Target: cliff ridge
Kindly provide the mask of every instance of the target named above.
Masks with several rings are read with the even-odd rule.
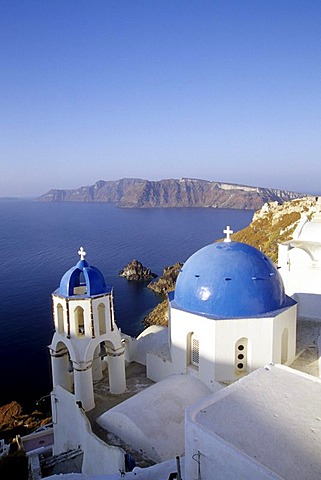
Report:
[[[161,208],[196,207],[229,208],[257,210],[265,203],[276,201],[280,203],[298,198],[305,197],[307,194],[261,187],[255,187],[211,181],[187,178],[175,179],[167,179],[155,181],[133,178],[126,178],[115,181],[107,181],[101,180],[90,186],[83,186],[77,189],[68,190],[54,189],[40,196],[37,200],[44,202],[108,202],[122,208]]]

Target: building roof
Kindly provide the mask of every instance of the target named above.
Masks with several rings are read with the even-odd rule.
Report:
[[[185,263],[177,278],[174,299],[175,305],[179,308],[195,313],[231,318],[261,315],[282,308],[286,305],[286,298],[282,279],[272,261],[265,255],[255,248],[243,243],[226,241],[218,243],[214,243],[204,247],[192,255]]]
[[[321,411],[320,407],[321,389],[321,380],[314,377],[281,365],[273,366],[272,365],[257,370],[237,382],[190,408],[188,416],[200,428],[212,433],[218,441],[220,438],[223,444],[233,448],[263,465],[284,479],[299,480],[305,478],[310,480],[319,479],[321,470]]]
[[[103,428],[116,435],[126,443],[140,451],[153,461],[160,462],[184,454],[184,441],[185,411],[187,407],[203,398],[207,397],[211,392],[201,381],[189,375],[172,375],[151,386],[134,396],[117,405],[101,415],[97,420],[98,424]],[[222,387],[218,383],[214,385],[218,392]]]

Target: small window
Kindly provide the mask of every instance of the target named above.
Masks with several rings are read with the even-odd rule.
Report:
[[[194,336],[196,335],[192,335],[191,338],[191,364],[198,367],[199,365],[199,340]]]

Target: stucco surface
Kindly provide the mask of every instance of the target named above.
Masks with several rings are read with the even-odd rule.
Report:
[[[139,444],[139,448],[143,450],[145,454],[155,461],[164,461],[184,453],[184,427],[185,411],[187,407],[210,394],[210,390],[198,380],[188,375],[174,375],[159,382],[111,409],[97,419],[100,426],[118,436],[129,444]],[[218,390],[222,387],[218,385]]]
[[[298,480],[305,478],[311,480],[320,478],[321,470],[321,459],[320,455],[321,441],[321,412],[320,408],[321,388],[321,381],[316,378],[283,366],[271,366],[260,369],[220,392],[199,409],[194,418],[198,426],[212,433],[237,449],[265,466],[285,479]]]

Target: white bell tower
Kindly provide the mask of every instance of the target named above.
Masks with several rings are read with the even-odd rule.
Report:
[[[101,379],[104,363],[102,358],[107,357],[110,392],[114,394],[119,394],[124,392],[126,388],[124,346],[121,339],[121,335],[114,319],[113,292],[111,287],[107,285],[101,272],[95,267],[88,264],[85,260],[86,251],[81,247],[79,251],[80,259],[77,264],[65,273],[61,280],[59,288],[52,294],[53,312],[55,331],[50,348],[52,363],[53,389],[59,385],[75,395],[75,400],[86,412],[95,407],[93,383]]]

